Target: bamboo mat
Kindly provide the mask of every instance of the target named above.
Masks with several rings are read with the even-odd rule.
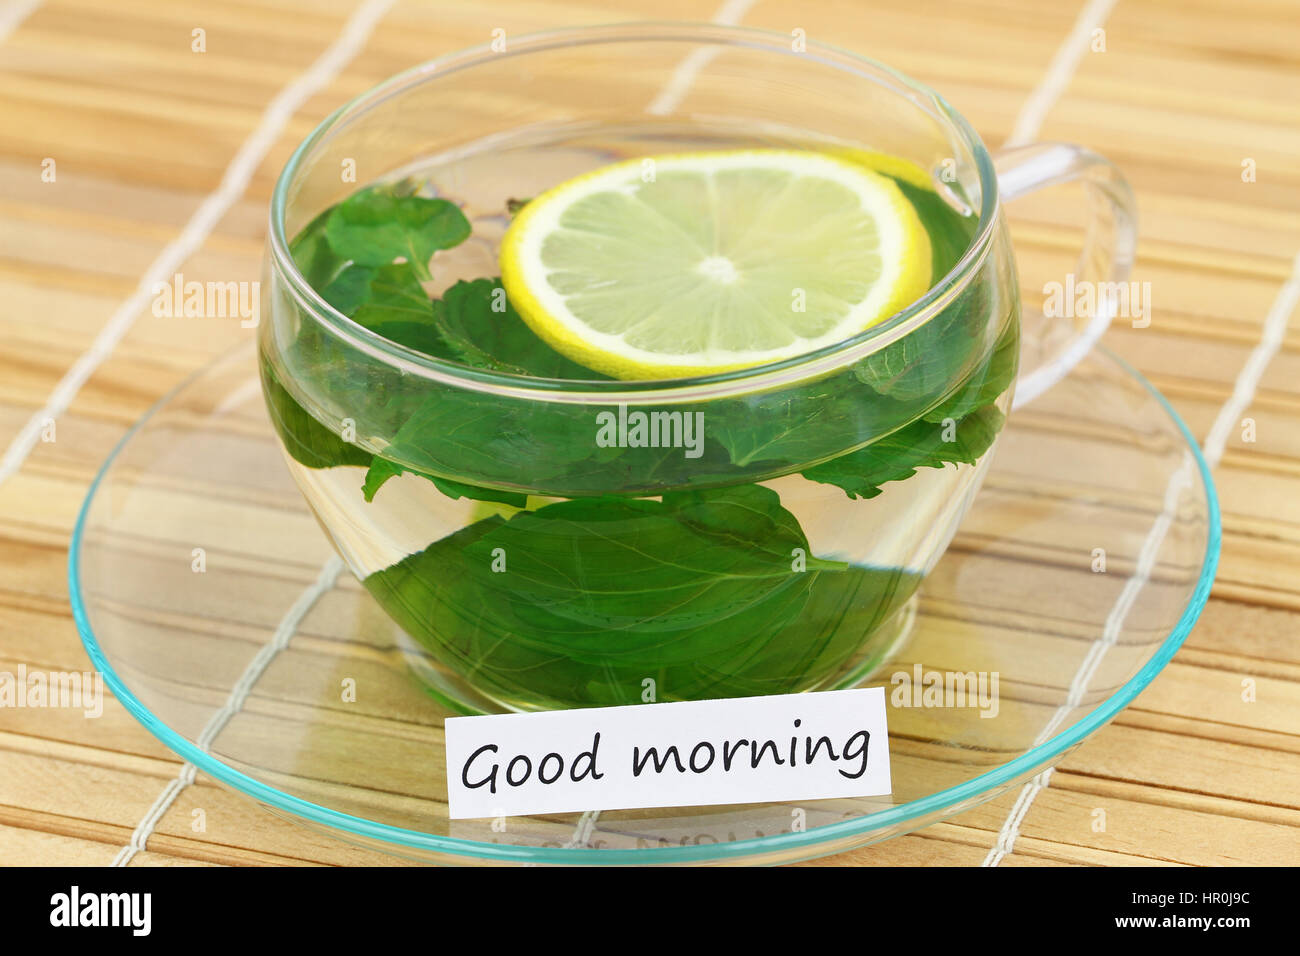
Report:
[[[236,320],[179,321],[124,307],[159,253],[180,249],[179,272],[257,279],[270,188],[292,149],[332,108],[399,69],[462,47],[548,27],[629,19],[723,19],[828,41],[876,57],[941,89],[994,148],[1015,134],[1081,142],[1117,161],[1136,189],[1142,221],[1136,280],[1152,282],[1153,324],[1144,330],[1118,324],[1105,339],[1170,398],[1216,462],[1225,536],[1219,576],[1202,619],[1172,664],[1116,721],[1083,744],[1047,779],[913,834],[820,862],[856,866],[979,864],[992,856],[1002,865],[1300,864],[1300,334],[1292,327],[1300,269],[1300,28],[1291,0],[1134,0],[1046,3],[1024,0],[889,3],[666,0],[512,2],[283,0],[206,3],[153,0],[9,0],[0,11],[0,443],[10,451],[0,466],[0,669],[81,670],[88,665],[67,605],[66,548],[76,511],[98,466],[125,429],[170,387],[249,335]],[[153,832],[129,865],[395,863],[276,818],[199,775],[155,821],[150,813],[182,764],[111,699],[98,721],[60,710],[0,709],[0,864],[109,864],[146,820]],[[1030,273],[1055,242],[1050,214],[1027,206],[1012,218],[1023,273]],[[254,130],[259,130],[248,184],[222,178]],[[22,442],[23,428],[52,410],[57,440]],[[212,196],[225,201],[210,231],[185,226]],[[336,74],[309,72],[328,48]],[[206,53],[191,51],[193,29],[205,30]],[[45,159],[56,161],[56,182],[41,182]],[[1255,682],[1256,701],[1240,702],[1245,679]],[[1255,441],[1243,440],[1242,418],[1254,420]],[[207,816],[203,833],[190,825],[196,807]],[[1095,809],[1106,809],[1106,830],[1094,830]]]

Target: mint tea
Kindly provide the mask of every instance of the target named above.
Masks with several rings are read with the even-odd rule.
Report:
[[[1018,357],[1018,307],[1007,248],[951,280],[979,225],[957,185],[901,158],[831,145],[647,123],[633,127],[522,133],[410,164],[322,209],[292,235],[290,252],[300,275],[277,282],[260,336],[261,375],[272,420],[293,476],[346,562],[409,639],[410,660],[435,696],[468,710],[565,708],[796,692],[850,685],[877,668],[906,634],[917,590],[965,512],[1006,415]],[[836,336],[847,316],[877,309],[881,334]],[[934,306],[900,333],[889,317],[928,294]]]

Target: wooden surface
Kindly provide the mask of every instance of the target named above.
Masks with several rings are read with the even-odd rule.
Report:
[[[1285,308],[1300,249],[1300,21],[1290,0],[1118,0],[1116,4],[1014,0],[892,3],[759,1],[724,4],[721,16],[866,52],[940,88],[994,148],[1041,117],[1040,137],[1081,142],[1119,162],[1135,187],[1142,216],[1137,279],[1151,282],[1154,318],[1150,328],[1115,327],[1105,341],[1153,379],[1204,441],[1217,420],[1230,426],[1215,474],[1223,505],[1224,544],[1218,580],[1202,619],[1173,663],[1116,721],[1072,753],[1034,798],[1001,865],[1300,864],[1300,336]],[[249,334],[236,320],[185,321],[155,318],[146,308],[122,321],[120,342],[101,338],[156,256],[176,240],[273,101],[337,40],[357,5],[343,0],[246,0],[236,3],[49,0],[5,6],[0,22],[15,26],[0,47],[0,448],[7,447],[79,363],[90,374],[56,417],[56,441],[36,443],[0,483],[0,669],[80,670],[88,665],[69,612],[65,576],[66,542],[89,480],[116,440],[167,388]],[[111,699],[98,721],[59,711],[0,708],[0,863],[107,864],[119,855],[181,764]],[[248,183],[179,271],[256,280],[271,184],[295,144],[335,106],[400,68],[488,39],[495,27],[514,35],[554,26],[638,18],[708,19],[720,11],[688,0],[461,3],[399,0],[336,76],[270,132],[271,145]],[[165,812],[134,865],[391,863],[273,817],[200,776]],[[987,859],[1022,792],[1018,789],[942,824],[822,862],[861,866],[978,864]],[[1015,223],[1029,262],[1037,235],[1033,221]],[[1256,703],[1234,707],[1246,679],[1254,681]],[[192,832],[191,809],[207,812],[207,831]],[[206,53],[190,51],[195,27],[206,30]],[[45,158],[56,160],[56,182],[40,180]],[[1244,441],[1240,418],[1254,419],[1256,441]],[[1242,181],[1246,159],[1254,160],[1255,182]],[[1105,832],[1094,830],[1097,808],[1107,811]]]

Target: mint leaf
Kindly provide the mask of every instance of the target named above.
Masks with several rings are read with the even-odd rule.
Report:
[[[955,393],[923,416],[927,421],[941,422],[948,418],[962,419],[974,411],[995,401],[1010,387],[1017,374],[1020,342],[1018,320],[1009,322],[997,340],[987,361],[969,377]]]
[[[445,495],[454,499],[466,498],[475,500],[499,502],[520,508],[527,507],[527,495],[515,492],[486,488],[429,475],[422,475],[429,480]]]
[[[762,394],[739,400],[719,402],[704,408],[710,434],[726,448],[733,464],[743,467],[759,462],[796,464],[824,457],[828,449],[839,449],[861,443],[868,436],[877,433],[884,422],[901,420],[896,405],[866,389],[850,377],[842,375],[783,393]]]
[[[371,502],[378,491],[387,480],[405,472],[420,476],[433,483],[438,490],[448,497],[455,499],[465,498],[477,500],[500,502],[521,508],[527,505],[527,496],[521,493],[484,488],[454,481],[406,468],[399,464],[375,455],[369,466],[362,489],[365,500]]]
[[[327,284],[318,290],[323,298],[338,311],[350,317],[354,315],[356,311],[370,296],[369,285],[375,274],[375,268],[352,265],[344,268]]]
[[[447,345],[437,325],[432,306],[410,263],[396,263],[375,268],[353,265],[349,266],[321,293],[331,304],[363,326],[390,340],[431,356],[456,361],[458,357]]]
[[[269,362],[262,360],[259,364],[270,419],[285,449],[294,460],[307,467],[325,468],[343,465],[368,465],[372,457],[370,453],[348,443],[309,414],[282,385]]]
[[[367,284],[367,294],[357,307],[351,317],[361,325],[389,339],[421,350],[425,342],[432,348],[441,341],[436,332],[430,301],[410,263],[383,265],[375,269]]]
[[[336,255],[357,265],[374,267],[387,265],[402,257],[413,267],[418,278],[429,278],[428,263],[436,251],[457,246],[469,236],[471,227],[461,210],[453,203],[442,199],[430,199],[412,195],[397,196],[376,187],[358,192],[335,206],[325,225],[325,233],[331,248]]]
[[[883,484],[912,477],[920,467],[941,468],[947,463],[974,464],[991,446],[1004,421],[1004,416],[994,405],[988,405],[954,423],[952,441],[944,441],[944,424],[919,420],[861,449],[803,471],[803,476],[814,481],[838,486],[851,498],[873,498],[881,493]]]
[[[354,319],[390,339],[435,356],[477,367],[543,377],[595,375],[551,350],[531,333],[508,302],[498,280],[484,279],[457,283],[431,304],[407,262],[373,269],[352,265],[333,283],[341,297],[364,285]],[[437,475],[440,470],[472,472],[486,463],[475,446],[487,434],[500,453],[526,457],[506,457],[495,462],[526,461],[565,464],[596,453],[594,415],[575,410],[574,432],[554,433],[565,424],[540,412],[532,423],[476,394],[447,390],[430,396],[396,432],[388,455],[407,463],[427,463],[430,468],[410,467],[376,456],[362,487],[368,502],[388,478],[405,470],[424,477],[450,497],[502,502],[523,508],[527,495],[471,485]],[[476,422],[462,442],[462,423]],[[473,450],[473,464],[464,462],[464,452]]]
[[[345,441],[308,413],[281,384],[269,363],[263,361],[261,365],[264,390],[272,423],[286,450],[294,460],[309,468],[326,468],[342,466],[357,466],[367,468],[362,490],[366,501],[372,501],[377,492],[388,479],[406,470],[432,482],[439,491],[453,499],[465,498],[500,502],[522,508],[528,501],[524,493],[481,487],[441,477],[415,469],[409,469]]]
[[[430,393],[398,429],[385,453],[410,469],[429,474],[498,474],[504,469],[533,469],[519,472],[521,480],[564,470],[568,464],[588,458],[596,451],[594,415],[576,406],[573,419],[562,419],[549,408],[535,408],[521,401],[507,406],[494,397],[452,388]]]
[[[744,485],[713,491],[669,494],[661,501],[607,497],[577,499],[478,522],[365,579],[365,586],[391,615],[446,666],[473,677],[479,688],[511,697],[523,692],[552,706],[590,706],[638,701],[645,677],[655,678],[661,700],[783,692],[835,671],[861,647],[861,639],[912,594],[918,577],[895,569],[866,569],[810,558],[807,571],[793,570],[793,552],[810,548],[797,523],[769,488]],[[504,555],[504,572],[493,570],[494,560]]]
[[[790,549],[797,547],[807,548],[807,541],[796,518],[781,506],[779,496],[773,491],[760,485],[738,485],[725,489],[667,492],[662,497],[662,506],[675,512],[679,520],[702,533],[728,537],[737,545],[753,548],[756,542],[762,549],[771,551],[778,563],[789,564]],[[845,570],[849,566],[845,562],[827,561],[806,554],[806,567],[815,570]]]
[[[498,277],[455,282],[434,304],[433,309],[443,336],[449,347],[465,363],[473,366],[535,377],[585,380],[609,378],[577,363],[557,352],[535,335],[510,303]]]
[[[313,219],[290,243],[290,254],[298,268],[311,287],[319,291],[327,286],[347,263],[337,255],[329,244],[325,232],[327,222],[334,210],[332,206]]]
[[[498,280],[479,279],[470,281],[461,280],[446,290],[441,298],[433,301],[433,311],[448,347],[458,360],[473,367],[523,375],[528,374],[523,367],[491,350],[487,341],[498,334],[492,327],[495,322],[520,321],[507,301]]]
[[[365,501],[369,503],[373,501],[375,495],[387,480],[400,474],[407,470],[395,463],[375,455],[369,464],[362,488]]]
[[[963,375],[977,351],[983,347],[982,334],[991,317],[989,297],[985,283],[976,279],[949,307],[897,341],[857,363],[852,370],[857,379],[883,395],[904,402],[928,399],[941,395],[945,387]]]

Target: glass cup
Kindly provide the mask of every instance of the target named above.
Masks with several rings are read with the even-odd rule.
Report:
[[[1100,294],[1088,314],[1042,324],[1032,339],[1022,336],[1020,292],[1001,202],[1047,186],[1076,180],[1088,188],[1090,221],[1075,280],[1109,290],[1129,275],[1135,238],[1132,196],[1115,167],[1083,148],[1057,144],[1022,147],[993,158],[966,121],[930,89],[863,57],[811,43],[798,52],[782,34],[723,26],[634,24],[550,32],[451,55],[398,75],[334,113],[300,145],[279,179],[273,199],[259,350],[264,394],[290,469],[339,554],[405,634],[406,659],[435,696],[461,711],[528,710],[794,692],[852,686],[895,654],[911,627],[918,588],[945,549],[979,486],[1006,415],[1070,370],[1110,322],[1116,298]],[[474,226],[470,241],[434,257],[434,295],[454,280],[496,276],[496,246],[509,221],[507,206],[575,175],[619,160],[674,152],[771,147],[861,151],[904,159],[928,178],[907,196],[959,230],[931,237],[936,247],[959,236],[951,267],[905,310],[852,338],[789,360],[723,374],[661,381],[543,379],[458,365],[388,341],[337,311],[322,298],[311,252],[326,212],[365,182],[454,199]]]

